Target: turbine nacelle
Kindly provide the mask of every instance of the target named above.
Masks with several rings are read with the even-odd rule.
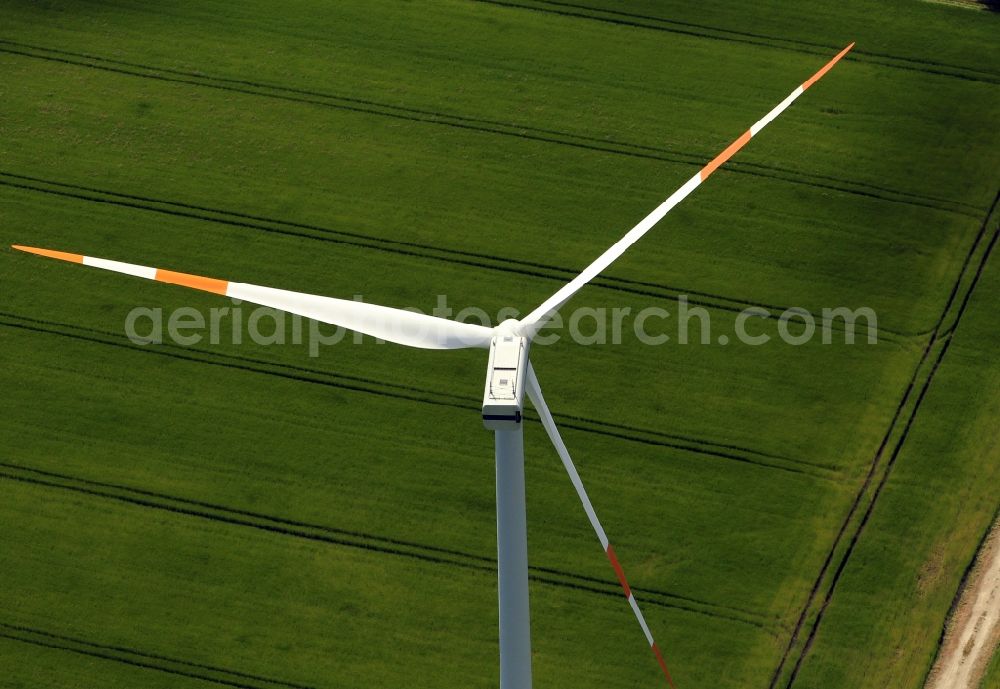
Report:
[[[491,341],[482,410],[484,426],[492,430],[516,430],[521,427],[524,396],[528,366],[529,339],[520,335],[519,322],[509,318],[498,326]]]

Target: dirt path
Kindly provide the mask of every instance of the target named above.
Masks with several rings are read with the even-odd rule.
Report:
[[[962,594],[954,615],[950,621],[945,640],[924,689],[977,689],[987,666],[1000,640],[1000,520],[994,525]]]

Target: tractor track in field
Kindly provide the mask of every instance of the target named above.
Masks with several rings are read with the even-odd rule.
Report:
[[[182,516],[199,518],[236,527],[251,528],[282,537],[291,537],[379,554],[407,558],[430,564],[455,567],[492,576],[496,574],[495,558],[398,539],[284,518],[107,482],[97,481],[0,461],[0,479],[27,484],[46,489],[57,489],[137,507],[159,510]],[[746,624],[776,636],[775,621],[757,612],[712,603],[652,588],[632,587],[643,596],[643,602],[658,607],[684,611]],[[616,581],[578,574],[554,568],[529,566],[529,579],[537,583],[592,594],[621,598],[621,592]]]
[[[268,677],[143,651],[119,645],[97,643],[89,640],[21,625],[11,624],[0,621],[0,637],[38,646],[75,653],[193,679],[244,689],[274,689],[281,686],[287,689],[316,689],[312,686]],[[258,684],[247,684],[248,680]]]
[[[274,234],[385,252],[391,254],[435,261],[552,281],[562,285],[577,275],[578,270],[553,265],[382,238],[310,224],[253,215],[180,202],[99,189],[23,175],[0,170],[0,186],[31,192],[42,193],[75,200],[127,208]],[[624,278],[599,276],[587,284],[615,292],[666,300],[675,300],[685,296],[689,304],[738,314],[752,308],[768,313],[767,318],[782,321],[794,318],[783,314],[794,312],[792,308],[773,304]],[[888,340],[908,338],[927,334],[889,328],[880,324],[877,329],[879,336]],[[814,315],[814,321],[819,325],[840,332],[846,332],[847,325],[840,319]]]
[[[452,394],[442,394],[411,386],[407,386],[300,366],[266,361],[243,356],[198,350],[170,344],[142,346],[124,340],[118,335],[86,327],[38,319],[0,311],[0,326],[65,337],[95,344],[118,347],[137,353],[148,353],[186,361],[263,374],[292,380],[392,398],[460,409],[477,414],[481,412],[480,400]],[[661,447],[803,475],[822,480],[837,481],[841,472],[831,466],[726,443],[720,443],[692,436],[673,434],[612,422],[600,421],[575,415],[554,414],[559,427],[643,444]],[[539,419],[533,410],[524,414],[530,421]]]
[[[865,527],[869,521],[875,505],[888,479],[892,469],[908,436],[923,400],[953,340],[953,333],[963,313],[987,259],[995,247],[1000,234],[1000,227],[991,240],[977,272],[972,286],[966,295],[954,324],[942,337],[942,346],[929,374],[920,391],[912,412],[908,419],[888,461],[870,502],[848,546],[847,551],[839,564],[810,631],[802,652],[799,656],[787,683],[786,687],[792,687],[803,662],[811,648],[826,610],[848,561],[854,550]]]
[[[70,646],[52,641],[47,641],[4,632],[0,632],[0,639],[6,639],[51,649],[75,653],[81,655],[120,663],[148,670],[154,670],[177,676],[243,689],[263,689],[257,685],[249,684],[244,682],[225,679],[164,666],[150,661],[129,658],[102,651]]]
[[[792,654],[829,571],[837,552],[875,479],[881,460],[893,437],[913,392],[919,387],[919,392],[906,417],[903,427],[861,516],[833,573],[811,625],[807,637],[796,658],[784,688],[791,689],[811,648],[838,583],[883,490],[910,431],[929,388],[952,342],[954,333],[960,322],[982,273],[1000,237],[1000,221],[994,230],[977,264],[972,277],[960,301],[958,296],[974,258],[988,233],[990,221],[996,212],[1000,198],[998,191],[954,283],[945,306],[914,370],[887,430],[874,456],[868,472],[843,521],[793,629],[788,642],[769,683],[769,689],[775,689]],[[940,342],[941,346],[926,376],[920,381],[920,372],[925,369],[935,347]],[[950,313],[955,304],[959,304],[949,327],[944,329]]]
[[[441,112],[250,80],[228,78],[122,61],[84,53],[77,53],[0,39],[0,53],[42,60],[136,77],[208,88],[325,107],[356,113],[449,127],[486,134],[505,136],[611,154],[627,156],[701,168],[715,153],[685,152],[612,139],[571,133],[529,125]],[[726,171],[779,180],[790,183],[876,199],[887,202],[931,208],[978,218],[983,209],[967,203],[929,196],[831,176],[807,173],[767,164],[733,161],[726,165]]]
[[[311,225],[256,216],[171,201],[82,187],[17,175],[21,182],[12,182],[1,177],[15,177],[9,173],[0,172],[0,186],[4,186],[91,202],[124,207],[231,226],[385,252],[393,254],[432,260],[565,283],[577,274],[569,269],[504,258],[500,258],[419,244],[389,240]],[[620,279],[600,277],[589,283],[610,290],[663,299],[672,299],[682,295],[693,295],[689,303],[737,313],[748,307],[765,309],[771,314],[780,308],[692,291],[676,290],[671,287]],[[29,181],[64,188],[56,189],[33,185]],[[74,189],[101,196],[79,194],[64,189]],[[300,230],[322,233],[319,237]],[[558,271],[556,275],[546,274],[544,270]],[[149,204],[162,204],[164,208]]]
[[[826,55],[843,47],[734,30],[640,14],[552,0],[525,0],[519,3],[508,0],[470,0],[476,2],[518,10],[526,10],[576,19],[582,19],[622,26],[728,42],[740,43],[812,55]],[[933,75],[994,84],[1000,84],[1000,74],[976,68],[856,49],[848,58],[864,63]]]

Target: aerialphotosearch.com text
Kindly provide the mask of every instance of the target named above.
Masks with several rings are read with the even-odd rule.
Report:
[[[681,344],[762,346],[774,343],[798,346],[817,341],[823,344],[878,344],[877,314],[870,308],[823,308],[818,314],[803,308],[789,308],[779,314],[760,307],[749,307],[737,313],[720,312],[691,303],[685,295],[665,306],[657,305],[635,310],[630,307],[565,306],[554,314],[533,340],[533,346],[549,346],[566,337],[581,345],[615,345],[634,340],[647,345]],[[322,348],[344,343],[381,342],[371,337],[269,308],[233,300],[230,305],[202,310],[184,306],[167,312],[162,309],[141,306],[131,309],[125,318],[124,332],[132,342],[143,345],[169,343],[185,346],[228,344],[239,345],[248,341],[256,345],[307,345],[310,358],[319,356]],[[524,315],[507,307],[492,315],[477,306],[453,310],[445,295],[438,295],[436,305],[428,315],[489,327]],[[417,308],[407,308],[416,313],[426,313]],[[361,295],[355,295],[354,301],[362,301]]]

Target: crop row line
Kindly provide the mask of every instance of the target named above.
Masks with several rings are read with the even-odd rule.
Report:
[[[480,408],[479,400],[452,394],[441,394],[427,390],[295,365],[264,361],[250,357],[178,346],[166,343],[155,346],[139,346],[122,340],[120,336],[91,328],[33,318],[0,311],[0,325],[43,334],[60,336],[95,344],[118,347],[137,353],[148,353],[197,363],[236,369],[368,394],[460,409],[478,415]],[[804,475],[825,480],[835,480],[840,472],[827,465],[699,438],[575,416],[556,414],[560,427],[632,442],[660,447]],[[530,420],[537,420],[537,414],[529,410],[525,416]]]
[[[24,175],[0,170],[0,186],[75,200],[127,208],[274,234],[348,246],[398,255],[547,280],[563,284],[577,275],[575,270],[558,266],[382,238],[304,223],[242,213],[186,203],[112,191]],[[770,320],[794,322],[793,311],[788,307],[647,282],[604,276],[599,276],[587,284],[615,292],[666,300],[686,298],[689,304],[732,313],[740,313],[751,308],[767,313]],[[879,324],[879,336],[885,339],[902,339],[923,335],[886,327]],[[841,332],[846,330],[846,322],[818,314],[813,317],[818,325]]]
[[[1000,200],[998,192],[954,282],[947,301],[906,387],[864,479],[840,527],[800,614],[769,684],[770,689],[775,688],[810,613],[836,554],[873,483],[875,487],[836,567],[811,625],[805,642],[797,656],[785,688],[791,688],[811,647],[839,581],[881,494],[904,444],[929,388],[952,341],[952,336],[962,317],[1000,235],[999,223],[983,252],[962,298],[958,300],[959,291],[967,276],[974,257],[983,244],[992,217]],[[909,409],[902,429],[876,483],[875,479],[884,454],[907,408]],[[919,377],[938,342],[942,343],[938,355],[921,381]],[[956,304],[958,305],[951,328],[943,333],[943,327]],[[907,406],[919,386],[919,391],[912,405]]]
[[[282,537],[292,537],[379,554],[413,559],[430,564],[454,567],[474,572],[495,575],[497,562],[492,558],[396,539],[294,520],[105,482],[94,481],[2,461],[0,478],[48,489],[60,489],[91,497],[110,500],[136,507],[161,510],[184,516],[200,518],[237,527],[252,528]],[[764,617],[758,613],[703,601],[651,588],[635,588],[652,605],[735,621],[768,630]],[[529,579],[539,583],[604,596],[621,597],[616,583],[557,569],[529,566]]]
[[[728,42],[740,43],[812,55],[827,55],[830,50],[838,50],[842,47],[812,42],[720,28],[699,24],[634,13],[550,0],[523,0],[516,2],[509,0],[472,0],[478,2],[518,10],[527,10],[569,18],[596,21],[609,24]],[[861,62],[898,69],[986,83],[1000,84],[1000,75],[988,70],[933,61],[857,49],[847,58]]]
[[[595,137],[528,125],[447,113],[250,80],[228,78],[116,60],[83,53],[77,53],[0,39],[0,53],[4,53],[137,77],[184,84],[337,109],[350,112],[462,129],[483,134],[506,136],[539,142],[696,167],[702,167],[712,154],[696,152],[684,152],[603,137]],[[760,163],[733,161],[725,167],[731,172],[775,179],[795,184],[872,198],[883,201],[931,208],[978,218],[983,208],[963,202],[904,191],[832,176],[813,174]]]

